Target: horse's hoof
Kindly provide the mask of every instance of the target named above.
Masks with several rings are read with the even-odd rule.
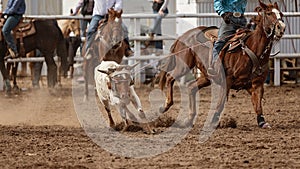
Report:
[[[149,133],[147,134],[156,134],[157,132],[155,129],[151,129]]]
[[[20,88],[16,85],[14,85],[12,89],[15,94],[19,93],[20,92]]]
[[[266,124],[263,124],[261,128],[271,128],[270,124],[268,123],[264,123]]]
[[[6,91],[4,95],[6,98],[7,96],[7,98],[12,96],[12,92],[10,91]]]
[[[165,112],[165,108],[164,107],[160,107],[159,109],[159,113],[164,113]]]
[[[33,85],[33,89],[36,90],[40,89],[40,86],[38,85]]]

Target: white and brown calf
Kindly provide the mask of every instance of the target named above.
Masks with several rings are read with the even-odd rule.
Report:
[[[101,102],[104,106],[108,114],[109,122],[110,127],[115,128],[117,127],[112,117],[111,112],[111,105],[115,106],[117,110],[120,114],[124,122],[125,126],[123,130],[124,131],[132,124],[138,124],[136,118],[133,114],[127,107],[131,102],[138,111],[142,123],[141,127],[148,133],[153,133],[153,132],[146,120],[145,114],[142,108],[141,102],[139,98],[134,89],[133,80],[132,80],[130,71],[135,65],[131,66],[127,65],[120,65],[113,61],[102,61],[95,69],[94,73],[94,77],[97,93],[98,96]]]

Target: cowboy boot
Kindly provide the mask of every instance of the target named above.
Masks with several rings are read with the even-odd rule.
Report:
[[[214,61],[211,65],[210,63],[209,69],[208,67],[207,72],[208,76],[213,77],[217,76],[218,75],[218,71],[216,67],[216,63],[215,62],[217,61]]]
[[[11,55],[4,57],[4,60],[11,58],[16,58],[20,57],[19,53],[17,52],[16,52],[10,48],[8,48],[9,54]]]

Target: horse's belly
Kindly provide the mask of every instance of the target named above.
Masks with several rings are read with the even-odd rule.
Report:
[[[234,81],[232,84],[231,89],[239,90],[243,89],[247,89],[251,88],[251,83],[249,79],[243,79],[245,80],[241,79],[243,80]]]

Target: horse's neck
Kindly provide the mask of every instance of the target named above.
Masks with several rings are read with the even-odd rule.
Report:
[[[271,39],[267,37],[264,31],[262,24],[259,24],[255,30],[253,32],[251,36],[249,36],[248,41],[247,39],[246,45],[258,56],[262,55],[265,51],[269,44],[270,45],[271,45]],[[268,47],[272,48],[271,47],[271,46]]]
[[[64,38],[68,37],[71,31],[69,28],[68,23],[67,25],[67,21],[63,21],[62,19],[62,21],[58,23],[59,27],[60,27],[64,37],[66,37]]]

